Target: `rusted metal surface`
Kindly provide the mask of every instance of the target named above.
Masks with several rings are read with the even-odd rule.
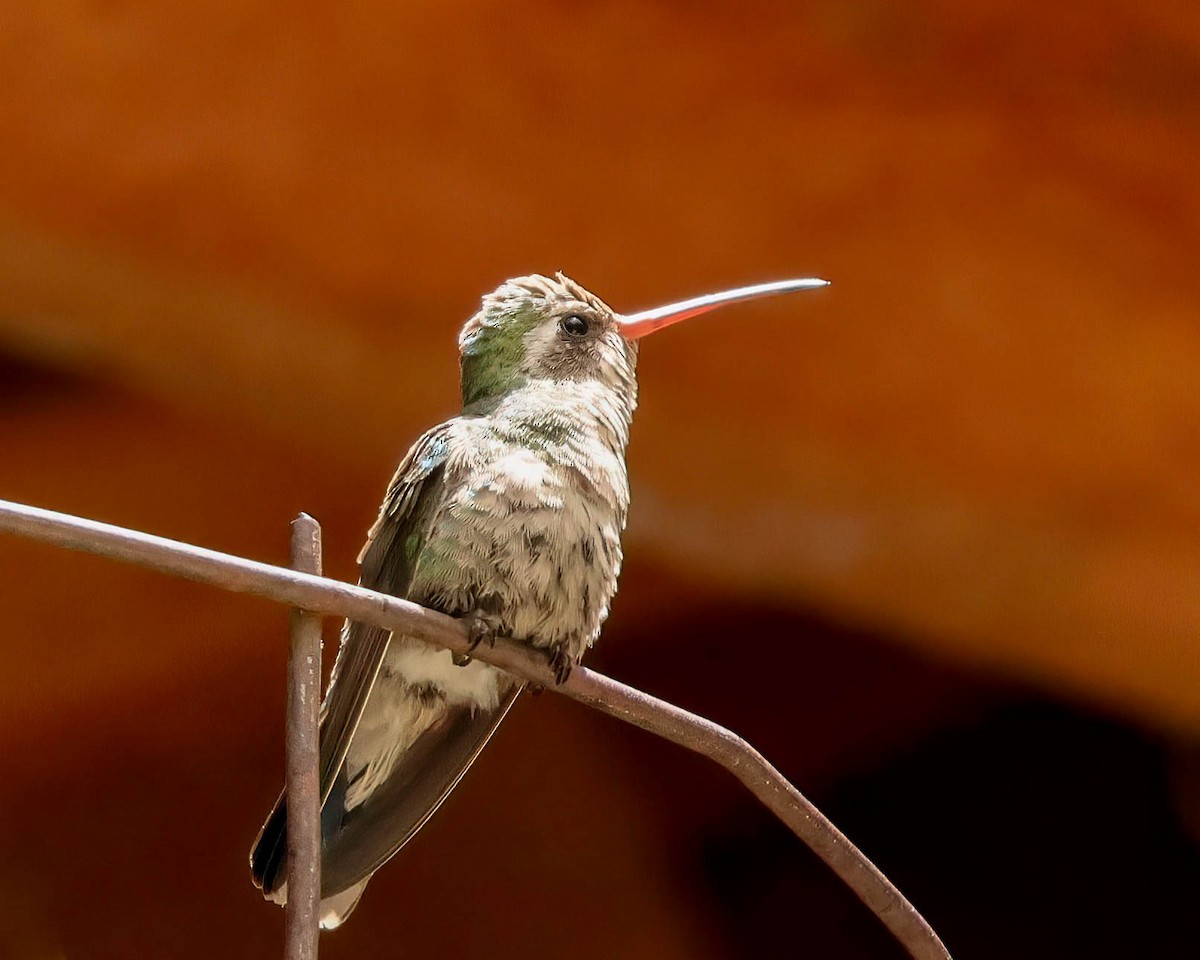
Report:
[[[320,856],[319,717],[321,682],[321,617],[296,607],[291,614],[288,677],[286,751],[288,891],[286,911],[286,960],[316,960],[318,954],[321,869]],[[315,519],[302,512],[291,524],[291,562],[293,569],[319,576],[322,571],[321,528]]]
[[[725,728],[593,671],[576,667],[564,683],[557,685],[543,656],[502,637],[494,646],[471,649],[466,629],[458,620],[404,600],[343,583],[101,523],[0,500],[0,529],[49,543],[130,562],[226,589],[266,597],[310,612],[357,619],[466,654],[572,698],[706,756],[728,769],[797,835],[854,891],[916,960],[947,960],[949,953],[924,918],[877,867],[749,744]]]
[[[807,845],[857,894],[914,958],[922,960],[947,960],[949,953],[927,921],[873,863],[853,843],[752,746],[730,730],[641,691],[579,667],[568,682],[574,688],[563,692],[606,713],[707,757],[724,766]]]

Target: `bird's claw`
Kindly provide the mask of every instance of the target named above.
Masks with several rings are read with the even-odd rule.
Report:
[[[549,666],[554,675],[556,684],[560,685],[568,679],[573,667],[572,661],[564,647],[560,646],[553,649],[548,656]]]
[[[469,640],[468,653],[475,650],[480,644],[486,642],[489,647],[494,647],[501,630],[499,618],[492,614],[480,611],[474,611],[463,618],[466,626]],[[468,654],[453,654],[453,662],[458,666],[465,666],[473,660]]]

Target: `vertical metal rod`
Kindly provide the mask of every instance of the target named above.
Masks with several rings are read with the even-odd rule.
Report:
[[[286,733],[287,852],[286,960],[316,960],[318,952],[320,885],[319,709],[321,688],[321,617],[299,609],[291,610]],[[321,527],[315,519],[302,512],[291,524],[291,566],[297,571],[318,575],[322,572]]]

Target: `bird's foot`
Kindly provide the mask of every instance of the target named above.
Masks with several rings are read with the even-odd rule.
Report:
[[[549,666],[555,677],[555,682],[560,685],[567,680],[574,665],[572,659],[567,652],[565,646],[557,646],[548,653]]]
[[[494,647],[497,639],[502,633],[502,624],[500,618],[495,614],[477,610],[466,616],[465,621],[470,642],[468,649],[472,651],[485,641],[489,647]]]
[[[476,610],[467,615],[463,619],[467,629],[469,640],[468,651],[473,651],[482,643],[486,642],[489,647],[494,647],[497,638],[501,633],[502,623],[497,615],[483,611]],[[456,653],[451,656],[456,666],[465,666],[473,660],[467,653],[460,654]]]

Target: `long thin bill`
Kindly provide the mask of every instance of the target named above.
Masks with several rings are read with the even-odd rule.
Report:
[[[743,287],[698,297],[626,316],[618,316],[619,330],[626,339],[634,340],[678,322],[710,311],[727,304],[802,290],[817,288],[828,285],[828,281],[813,278],[779,281]]]

